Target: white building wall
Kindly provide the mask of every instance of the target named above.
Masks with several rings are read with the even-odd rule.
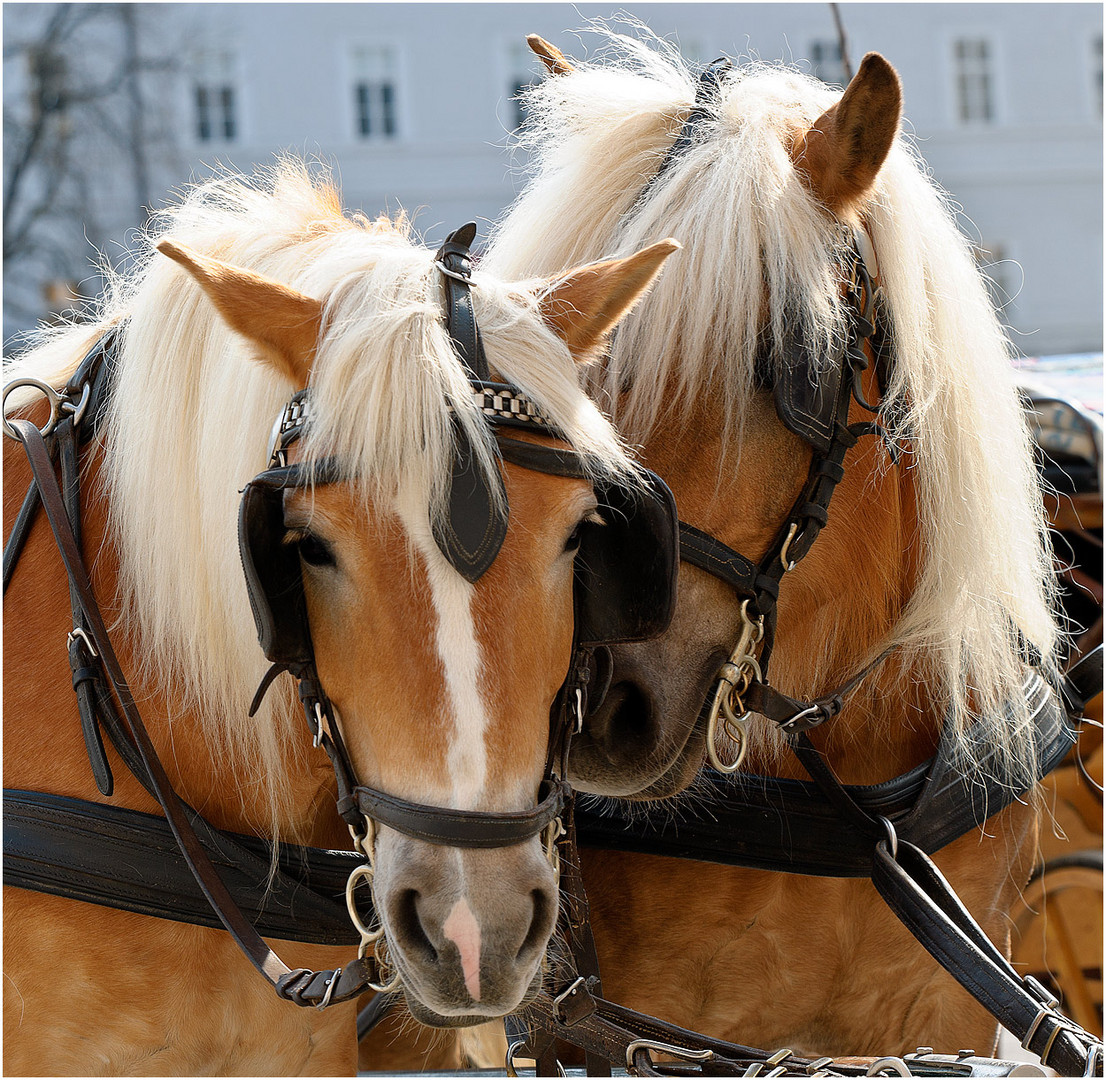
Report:
[[[570,33],[590,19],[630,11],[658,34],[676,39],[687,56],[706,61],[720,54],[804,63],[814,41],[837,41],[829,4],[262,4],[146,4],[148,33],[180,60],[165,107],[176,116],[177,153],[157,162],[157,180],[165,191],[220,161],[247,170],[285,148],[335,163],[348,205],[372,214],[406,208],[430,243],[470,217],[487,224],[502,212],[522,183],[508,148],[514,108],[509,99],[519,45],[526,33],[538,32],[574,57],[599,44],[595,36]],[[840,4],[854,67],[866,50],[880,50],[903,75],[906,118],[937,180],[962,204],[968,235],[1011,260],[996,269],[1015,296],[1003,310],[1026,354],[1102,349],[1102,229],[1101,6],[1088,3]],[[196,140],[190,57],[216,47],[235,54],[237,139],[229,143]],[[353,50],[367,45],[391,47],[395,56],[398,134],[393,140],[364,139],[356,133]],[[952,43],[964,35],[986,39],[991,48],[995,118],[989,125],[963,125],[958,120]],[[134,225],[132,204],[119,195],[118,237]],[[97,185],[109,203],[116,187],[109,175]],[[5,5],[5,27],[18,16],[21,5]]]

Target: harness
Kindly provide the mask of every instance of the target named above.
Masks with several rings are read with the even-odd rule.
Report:
[[[576,562],[574,654],[568,677],[554,704],[546,769],[535,808],[504,813],[453,810],[406,800],[359,783],[316,669],[298,554],[283,543],[283,495],[294,488],[348,479],[339,461],[327,459],[310,468],[287,462],[286,453],[310,424],[310,391],[296,393],[273,426],[269,467],[245,486],[239,516],[240,551],[260,645],[272,665],[257,691],[251,714],[279,672],[288,671],[298,680],[300,701],[315,744],[327,752],[337,777],[339,811],[350,829],[358,855],[316,852],[287,845],[272,891],[244,890],[258,927],[241,909],[212,861],[237,874],[258,869],[265,842],[216,830],[175,794],[149,738],[107,634],[81,554],[77,427],[87,412],[90,418],[79,434],[88,439],[109,380],[118,333],[113,330],[93,346],[63,394],[36,382],[52,403],[52,418],[43,430],[23,418],[5,421],[5,432],[22,442],[35,477],[3,556],[6,588],[39,505],[44,509],[69,576],[75,610],[70,655],[90,764],[100,790],[110,796],[113,784],[100,729],[105,729],[127,766],[163,806],[165,820],[121,808],[30,792],[5,792],[5,812],[13,816],[4,839],[6,883],[112,906],[212,925],[212,912],[282,998],[319,1007],[351,999],[368,989],[385,990],[378,961],[367,950],[384,936],[363,921],[358,887],[371,882],[374,831],[379,823],[436,845],[488,848],[516,845],[544,832],[550,854],[572,800],[564,777],[570,738],[583,720],[591,648],[656,635],[672,616],[678,555],[675,501],[661,479],[643,470],[640,488],[594,480],[598,503],[609,524],[584,529]],[[476,229],[471,223],[449,236],[435,262],[445,281],[447,327],[481,412],[491,427],[524,428],[564,439],[538,407],[516,386],[492,381],[472,308],[469,248]],[[434,536],[444,556],[471,582],[489,569],[506,535],[508,511],[505,492],[497,499],[490,485],[503,482],[498,469],[490,479],[481,472],[464,428],[457,419],[447,515]],[[323,921],[323,940],[335,941],[333,882],[337,869],[346,870],[343,900],[360,941],[356,961],[334,971],[290,970],[272,953],[257,931],[287,937],[294,909]],[[497,456],[526,468],[563,476],[591,478],[595,472],[576,451],[500,438],[493,441]],[[169,902],[165,880],[149,882],[153,862],[171,852],[165,822],[181,855],[169,854],[173,892],[186,865],[196,884]],[[209,908],[197,920],[194,899],[198,888]],[[72,833],[59,849],[55,832],[63,821]],[[61,458],[61,484],[52,465],[52,451]],[[127,866],[122,899],[116,869]],[[113,873],[105,886],[104,862]]]

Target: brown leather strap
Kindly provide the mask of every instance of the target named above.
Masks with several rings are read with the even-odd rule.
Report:
[[[371,961],[361,959],[338,972],[337,986],[326,996],[336,973],[291,971],[269,947],[238,908],[215,869],[186,816],[184,808],[168,778],[146,730],[113,647],[66,512],[65,504],[42,433],[31,421],[16,418],[8,421],[25,449],[46,514],[71,583],[85,615],[85,628],[95,645],[121,707],[126,730],[139,755],[183,855],[215,913],[245,955],[282,996],[303,1005],[346,1000],[365,991],[371,980]]]

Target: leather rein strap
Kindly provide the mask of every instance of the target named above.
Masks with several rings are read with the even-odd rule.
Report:
[[[182,852],[198,884],[226,930],[257,970],[285,997],[284,989],[290,979],[302,980],[304,969],[291,970],[269,947],[238,907],[212,864],[166,774],[139,713],[102,616],[78,544],[70,524],[64,500],[42,433],[31,421],[17,418],[7,421],[26,452],[44,510],[72,587],[78,596],[84,615],[84,628],[90,636],[119,703],[126,731]],[[329,1001],[349,1000],[367,989],[372,976],[366,960],[337,972],[309,973],[329,986],[337,981],[330,994]],[[317,1004],[325,991],[314,1001],[291,997],[300,1004]]]

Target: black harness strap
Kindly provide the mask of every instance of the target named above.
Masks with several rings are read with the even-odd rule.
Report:
[[[4,789],[4,884],[214,929],[223,927],[189,868],[165,818],[122,807],[37,792]],[[328,945],[357,945],[359,938],[349,920],[343,892],[351,872],[362,860],[357,853],[280,844],[277,870],[271,874],[271,842],[258,837],[223,832],[205,823],[198,827],[205,849],[246,917],[263,936]]]

